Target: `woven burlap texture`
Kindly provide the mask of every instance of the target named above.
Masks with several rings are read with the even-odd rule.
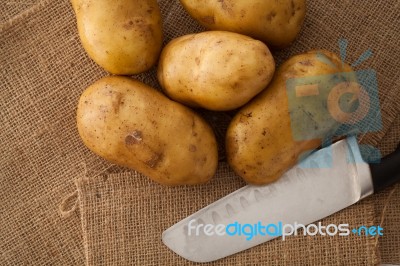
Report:
[[[150,182],[143,176],[133,173],[118,174],[80,180],[78,187],[87,259],[87,265],[158,265],[161,261],[167,265],[192,265],[166,248],[161,242],[160,236],[165,229],[194,212],[244,185],[234,174],[225,163],[222,163],[216,176],[211,183],[203,186],[191,187],[166,188]],[[278,239],[216,262],[204,265],[356,265],[373,265],[376,261],[376,257],[373,239],[354,236],[346,238],[340,237],[305,237],[301,236],[282,241]],[[372,225],[374,218],[373,205],[368,202],[363,202],[322,221],[326,225],[336,222],[345,223],[349,222],[351,226],[356,226],[361,224]]]
[[[379,239],[379,248],[381,260],[386,263],[396,264],[400,264],[400,231],[398,230],[400,223],[400,184],[397,184],[397,186],[391,187],[371,198],[370,200],[374,201],[375,205],[376,221],[381,224],[384,229],[385,227],[385,236]],[[392,125],[378,146],[384,155],[391,152],[399,145],[400,135],[400,114],[398,114]]]
[[[240,187],[244,184],[222,164],[214,181],[203,187],[168,189],[155,184],[133,172],[116,174],[105,177],[94,177],[100,174],[127,170],[112,166],[86,149],[80,140],[75,125],[75,109],[80,95],[87,86],[107,74],[89,59],[79,42],[74,15],[69,1],[43,0],[39,1],[8,1],[0,7],[0,58],[1,64],[0,107],[1,137],[0,156],[0,179],[2,191],[0,195],[0,265],[81,265],[85,263],[113,264],[114,251],[118,253],[121,264],[130,265],[136,262],[144,264],[184,264],[183,260],[167,250],[160,240],[160,232],[192,212]],[[393,149],[398,141],[398,134],[386,134],[399,111],[400,54],[398,50],[400,44],[399,31],[399,0],[361,2],[354,0],[335,2],[320,0],[309,1],[307,18],[302,34],[290,49],[273,53],[278,64],[292,55],[312,49],[324,48],[338,53],[337,40],[342,37],[349,40],[348,62],[353,62],[369,47],[374,51],[374,57],[359,67],[374,68],[378,74],[383,122],[383,130],[362,137],[363,142],[377,145],[384,136],[386,149]],[[375,239],[296,238],[286,242],[275,241],[229,258],[225,262],[240,264],[299,264],[320,265],[333,263],[358,265],[379,263],[379,251],[375,246]],[[353,224],[370,224],[379,222],[388,191],[331,217],[327,221],[338,223],[344,221]],[[177,1],[161,1],[165,30],[165,42],[184,34],[204,30],[187,16]],[[390,238],[381,238],[380,253],[387,262],[399,262],[399,237],[393,228],[400,215],[397,204],[389,204],[384,223],[393,233]],[[77,211],[68,218],[61,219],[58,208],[61,201],[76,189],[76,178],[82,181],[78,183],[81,215]],[[229,115],[202,112],[216,129],[220,144]],[[158,88],[154,69],[136,78]],[[399,193],[393,193],[390,202],[399,202]],[[139,232],[147,226],[155,226],[155,230]],[[86,166],[89,178],[82,178]],[[96,195],[96,190],[101,192],[99,199]],[[107,221],[111,227],[104,228]],[[222,159],[224,148],[220,148]],[[135,253],[144,255],[138,258]]]

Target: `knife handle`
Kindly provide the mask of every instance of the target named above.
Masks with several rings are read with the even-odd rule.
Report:
[[[400,181],[400,144],[395,151],[381,160],[381,162],[376,164],[370,164],[370,168],[373,181],[374,188],[374,192],[380,191]]]

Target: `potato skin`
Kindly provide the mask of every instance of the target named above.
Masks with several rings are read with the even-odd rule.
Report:
[[[306,0],[221,0],[217,1],[213,0],[200,0],[196,1],[190,0],[180,0],[182,4],[191,16],[208,29],[215,30],[223,30],[235,32],[250,36],[263,41],[269,45],[278,48],[283,48],[288,46],[293,42],[300,31],[304,21],[306,10]]]
[[[312,51],[307,53],[295,56],[286,61],[277,71],[273,80],[266,90],[241,109],[233,119],[227,131],[226,140],[227,159],[234,171],[250,184],[265,184],[275,181],[285,173],[291,167],[298,163],[299,157],[303,152],[317,148],[322,144],[320,139],[312,139],[304,141],[295,141],[292,134],[286,87],[286,79],[336,74],[341,77],[338,73],[352,71],[351,67],[345,64],[343,68],[340,59],[333,53],[326,51],[319,51],[333,62],[333,66],[317,59],[317,51]],[[324,127],[310,129],[317,131],[326,136],[336,130],[339,124],[335,122],[334,124],[329,123]],[[351,75],[345,81],[356,81],[355,75]]]
[[[203,119],[188,108],[172,101],[154,89],[138,81],[129,78],[114,76],[101,79],[86,89],[80,98],[77,110],[77,125],[79,133],[84,143],[89,149],[110,162],[136,170],[149,177],[159,183],[167,185],[191,185],[205,183],[214,176],[217,166],[217,144],[213,131]]]
[[[264,89],[272,79],[275,68],[274,60],[267,46],[261,42],[240,34],[221,31],[210,31],[201,33],[183,36],[173,40],[162,51],[158,68],[158,78],[166,94],[171,98],[186,105],[217,111],[233,110],[242,106]]]
[[[76,15],[78,30],[82,45],[90,57],[99,65],[112,74],[125,75],[130,75],[143,72],[151,68],[156,62],[161,51],[162,39],[162,26],[160,10],[156,0],[139,0],[135,1],[123,0],[114,1],[110,0],[71,0],[72,5]]]

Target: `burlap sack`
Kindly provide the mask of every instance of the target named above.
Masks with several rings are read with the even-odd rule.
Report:
[[[190,187],[166,188],[150,182],[142,176],[132,172],[91,178],[80,179],[78,183],[79,198],[84,237],[87,265],[159,265],[160,261],[167,265],[193,265],[175,254],[162,244],[160,236],[165,229],[201,208],[230,193],[243,186],[243,182],[223,163],[220,167],[216,178],[210,183],[204,186]],[[353,236],[346,238],[338,236],[325,238],[321,237],[295,237],[282,241],[278,239],[216,262],[204,265],[348,265],[372,265],[377,263],[378,259],[373,238]],[[374,211],[372,202],[363,202],[322,221],[325,225],[336,222],[345,223],[349,222],[351,226],[356,226],[361,224],[374,225]]]
[[[399,229],[400,221],[400,186],[398,183],[396,186],[389,188],[375,196],[371,197],[371,199],[375,204],[376,221],[385,228],[385,236],[379,239],[380,248],[379,248],[381,260],[386,263],[400,264],[400,250],[399,246],[400,242],[400,233]],[[400,136],[400,115],[397,116],[392,125],[380,143],[379,148],[383,154],[387,154],[393,151],[394,148],[399,144]]]
[[[0,197],[0,265],[81,265],[87,262],[91,264],[161,264],[172,265],[186,262],[169,251],[160,242],[161,231],[196,210],[244,184],[222,165],[215,180],[204,187],[168,189],[157,185],[131,171],[110,165],[87,150],[79,139],[75,125],[75,107],[81,93],[89,84],[107,74],[89,59],[80,44],[72,9],[68,1],[38,0],[34,1],[8,1],[0,6],[0,59],[1,63],[0,108],[0,140],[0,182],[2,190]],[[399,77],[400,7],[397,0],[361,2],[354,0],[337,2],[320,0],[309,2],[309,11],[302,34],[290,49],[273,53],[279,64],[291,55],[317,48],[325,48],[338,53],[337,40],[342,37],[349,40],[348,62],[353,62],[367,49],[372,48],[375,56],[359,68],[374,68],[378,74],[383,123],[382,131],[360,137],[364,143],[384,146],[387,152],[395,147],[399,139],[397,127],[386,134],[400,109]],[[399,254],[400,240],[397,230],[399,218],[399,193],[389,190],[327,219],[332,222],[346,221],[351,224],[376,224],[382,221],[387,233],[378,242],[370,238],[296,238],[284,243],[278,240],[226,259],[225,263],[246,264],[328,265],[334,264],[369,265],[378,263],[381,255],[384,262],[400,263]],[[160,1],[165,25],[165,42],[176,36],[203,30],[200,26],[186,15],[177,1]],[[76,190],[75,180],[83,175],[87,167],[87,176],[78,183],[80,212],[71,212],[69,218],[61,218],[58,208],[61,202]],[[225,128],[231,114],[202,113],[215,127],[221,145]],[[150,85],[158,87],[154,69],[137,77]],[[155,227],[152,231],[139,232],[147,225]],[[117,173],[104,178],[95,175]],[[223,159],[223,145],[219,146]]]

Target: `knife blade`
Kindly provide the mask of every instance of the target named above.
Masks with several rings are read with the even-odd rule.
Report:
[[[271,184],[263,186],[248,185],[226,196],[182,220],[163,232],[162,237],[163,243],[174,252],[186,259],[195,262],[211,262],[228,256],[255,246],[278,237],[270,235],[255,235],[249,241],[244,237],[218,234],[209,230],[219,225],[240,224],[254,224],[260,221],[270,224],[293,224],[298,223],[306,225],[319,220],[343,209],[387,186],[400,181],[400,149],[386,158],[379,164],[370,166],[363,161],[357,141],[355,137],[350,137],[333,144],[329,147],[314,152],[300,164],[287,171],[279,180]],[[304,165],[311,166],[305,169]],[[209,227],[206,231],[205,224]]]

